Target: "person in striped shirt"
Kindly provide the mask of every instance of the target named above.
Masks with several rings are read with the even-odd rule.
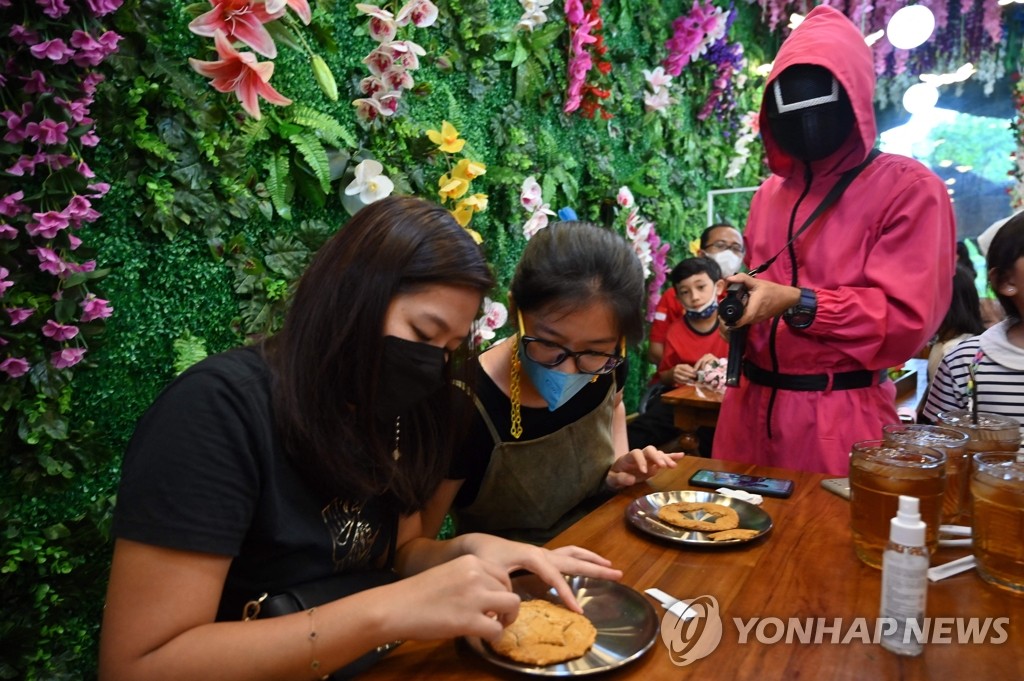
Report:
[[[981,334],[964,340],[942,360],[930,389],[922,416],[933,423],[939,411],[971,409],[972,398],[969,379],[973,370],[978,410],[1016,418],[1024,427],[1024,326],[1021,319],[1021,311],[1024,307],[1024,213],[1019,213],[1007,221],[994,237],[988,250],[987,261],[989,284],[1008,316]]]

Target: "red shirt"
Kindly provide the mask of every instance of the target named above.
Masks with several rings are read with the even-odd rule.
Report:
[[[664,354],[658,368],[659,372],[673,367],[679,364],[695,365],[700,358],[709,353],[719,358],[728,357],[728,343],[720,334],[718,321],[710,331],[702,333],[694,329],[683,316],[670,324],[666,335]]]
[[[677,297],[675,288],[671,285],[662,295],[656,307],[654,318],[652,322],[649,334],[649,342],[665,343],[669,327],[675,321],[683,317],[684,310]]]

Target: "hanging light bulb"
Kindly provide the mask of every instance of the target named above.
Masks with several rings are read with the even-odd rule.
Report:
[[[886,34],[892,45],[899,49],[912,49],[924,43],[931,35],[935,26],[935,17],[931,10],[922,5],[910,5],[902,8],[892,15],[887,25]]]
[[[937,89],[932,85],[925,83],[918,83],[909,87],[904,94],[903,99],[903,107],[911,114],[919,114],[934,108],[938,101],[939,93]]]

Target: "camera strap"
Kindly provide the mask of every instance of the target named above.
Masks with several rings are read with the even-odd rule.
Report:
[[[779,251],[769,259],[749,272],[749,276],[755,276],[767,270],[774,262],[805,230],[809,228],[822,213],[834,204],[859,174],[881,153],[879,149],[874,148],[863,162],[857,166],[845,172],[802,225]]]

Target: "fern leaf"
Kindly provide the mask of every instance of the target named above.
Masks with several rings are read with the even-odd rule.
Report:
[[[288,156],[277,152],[268,161],[266,167],[268,174],[266,184],[272,202],[279,215],[286,220],[290,220],[292,216],[290,204],[290,198],[292,185],[289,174],[290,166]]]
[[[326,143],[339,147],[346,146],[352,149],[358,148],[358,143],[354,135],[338,121],[329,115],[308,106],[300,105],[293,105],[291,113],[291,120],[296,123],[312,130]]]
[[[320,138],[311,130],[307,129],[301,132],[292,134],[289,139],[309,166],[320,184],[322,191],[326,194],[330,192],[330,165],[326,150]]]

